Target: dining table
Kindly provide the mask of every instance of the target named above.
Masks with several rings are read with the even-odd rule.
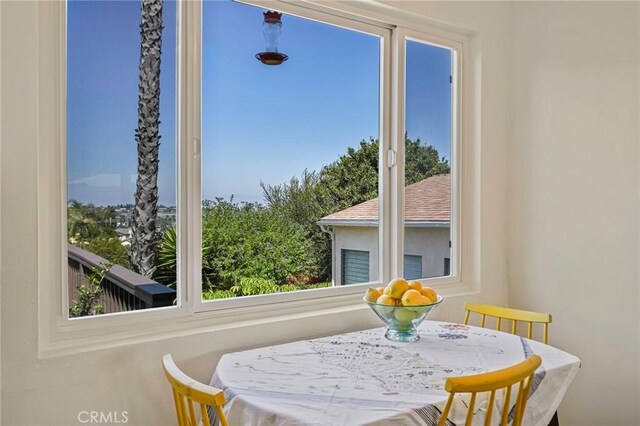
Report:
[[[523,425],[548,426],[580,366],[580,361],[577,357],[552,346],[501,331],[447,322],[425,321],[417,328],[420,338],[417,342],[403,343],[387,340],[384,336],[385,328],[377,328],[300,341],[225,354],[219,361],[210,384],[223,390],[227,400],[224,409],[230,425],[316,425],[320,426],[391,425],[436,425],[449,394],[443,389],[447,377],[472,375],[501,369],[517,363],[534,354],[541,356],[543,364],[535,371]],[[448,426],[464,424],[469,396],[461,394],[455,399],[447,421]],[[473,424],[483,424],[488,401],[479,395],[473,415]],[[502,411],[503,399],[496,396],[494,410]],[[508,405],[513,415],[514,396]],[[494,424],[498,424],[500,416],[493,416]]]

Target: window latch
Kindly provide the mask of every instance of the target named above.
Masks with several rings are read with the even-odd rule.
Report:
[[[390,149],[388,150],[387,151],[387,167],[390,168],[396,165],[396,155],[394,151]]]
[[[193,152],[194,156],[198,156],[200,153],[201,148],[200,139],[198,138],[194,138],[193,141]]]

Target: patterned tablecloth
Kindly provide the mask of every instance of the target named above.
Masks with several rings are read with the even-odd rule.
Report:
[[[225,409],[231,425],[316,425],[320,426],[373,424],[378,425],[435,425],[449,394],[443,389],[446,378],[500,369],[521,361],[532,354],[539,354],[544,361],[536,373],[523,424],[547,426],[580,366],[579,358],[553,347],[517,336],[477,327],[431,321],[425,321],[419,328],[421,339],[413,343],[396,343],[385,339],[383,328],[362,331],[227,354],[221,358],[211,382],[212,386],[223,389],[228,399]],[[464,424],[467,396],[456,400],[449,418],[451,424]],[[483,424],[487,401],[477,398],[474,424]],[[502,398],[496,397],[496,408],[501,410]],[[494,422],[498,423],[498,416],[494,415]]]

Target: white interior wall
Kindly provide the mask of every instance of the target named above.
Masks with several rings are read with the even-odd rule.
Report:
[[[640,373],[639,368],[639,208],[640,38],[640,2],[517,2],[513,4],[512,97],[512,127],[508,146],[509,298],[511,306],[553,313],[554,321],[550,329],[550,343],[581,357],[582,366],[559,411],[561,425],[639,425],[640,421],[638,410]]]
[[[0,292],[0,376],[2,369],[2,310],[1,295],[1,290]],[[0,413],[2,413],[1,381],[0,378]],[[0,243],[0,272],[2,269],[2,257],[1,255],[2,247]],[[0,218],[0,241],[2,241],[2,221]],[[0,82],[2,81],[2,73],[1,58],[0,61]],[[0,29],[0,47],[2,44],[2,32]],[[0,129],[2,129],[2,114],[0,114]],[[1,209],[2,201],[0,196],[0,216],[1,218],[2,207]],[[0,99],[2,99],[2,85],[0,84]],[[0,7],[0,22],[2,22],[2,10]],[[0,168],[2,163],[1,158],[1,147],[0,150]],[[1,182],[1,172],[0,175],[0,188],[2,187]],[[1,414],[0,416],[0,424],[1,422]],[[1,135],[0,140],[1,142]],[[0,284],[1,286],[1,279]],[[0,275],[1,278],[1,272]]]
[[[0,130],[1,216],[1,303],[2,343],[1,347],[2,425],[63,425],[78,424],[77,415],[82,410],[127,411],[130,425],[175,424],[171,395],[160,368],[161,355],[170,352],[187,373],[202,381],[208,381],[218,358],[223,352],[370,327],[379,324],[373,313],[360,305],[351,311],[329,312],[320,317],[308,314],[276,319],[251,326],[215,331],[215,322],[211,323],[211,331],[188,335],[171,335],[134,344],[45,359],[38,359],[37,336],[38,325],[37,226],[38,196],[36,184],[37,170],[37,43],[38,26],[36,1],[2,1],[1,6],[1,108],[2,126]],[[417,11],[436,20],[470,30],[475,67],[472,71],[477,86],[472,100],[483,108],[473,132],[479,137],[476,146],[469,147],[467,159],[475,162],[481,179],[477,179],[479,207],[471,219],[479,225],[481,256],[476,260],[482,291],[473,300],[507,304],[506,283],[506,152],[508,113],[508,92],[504,70],[508,69],[510,6],[504,3],[430,3],[392,2],[394,8]],[[457,321],[462,320],[462,302],[472,296],[448,298],[433,318]]]

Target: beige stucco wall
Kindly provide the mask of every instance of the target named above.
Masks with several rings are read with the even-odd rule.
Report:
[[[450,229],[438,227],[433,228],[405,227],[405,237],[404,253],[411,255],[422,255],[422,266],[423,278],[428,278],[440,276],[444,275],[444,258],[451,258],[451,251],[449,247],[450,235]]]
[[[450,228],[432,227],[405,227],[405,243],[404,250],[405,254],[422,256],[422,264],[423,278],[442,276],[444,271],[444,258],[450,258],[450,251],[449,247],[450,235]],[[369,277],[372,282],[379,281],[379,252],[378,227],[350,226],[334,226],[333,259],[333,279],[334,285],[342,285],[342,255],[342,250],[360,250],[369,252]]]
[[[0,173],[1,269],[0,273],[2,425],[78,425],[77,414],[81,410],[128,411],[129,425],[175,425],[171,395],[160,367],[161,355],[172,352],[176,361],[188,374],[201,381],[208,381],[221,354],[242,349],[378,326],[380,321],[362,303],[349,312],[333,312],[267,320],[247,326],[219,329],[215,320],[202,321],[197,332],[172,333],[90,351],[44,359],[38,357],[38,280],[48,277],[38,277],[38,235],[37,140],[47,135],[37,135],[37,35],[42,29],[37,22],[37,1],[1,1],[0,6],[1,121],[0,136]],[[500,304],[507,304],[506,195],[506,153],[508,113],[508,79],[504,73],[509,63],[510,4],[498,2],[399,2],[396,6],[469,30],[477,68],[469,70],[478,86],[472,100],[483,109],[473,130],[478,142],[467,151],[467,159],[477,165],[477,179],[469,178],[470,183],[477,186],[477,208],[468,219],[476,224],[481,237],[474,248],[478,252],[477,265],[480,294],[448,297],[432,318],[461,321],[463,302],[469,298]],[[162,321],[154,326],[165,326]]]
[[[333,283],[337,286],[342,285],[341,278],[342,280],[342,255],[341,257],[342,250],[360,250],[369,252],[369,278],[371,282],[376,282],[379,278],[379,254],[378,227],[335,226],[334,230],[332,246],[332,255],[333,261],[332,265],[333,277]]]

